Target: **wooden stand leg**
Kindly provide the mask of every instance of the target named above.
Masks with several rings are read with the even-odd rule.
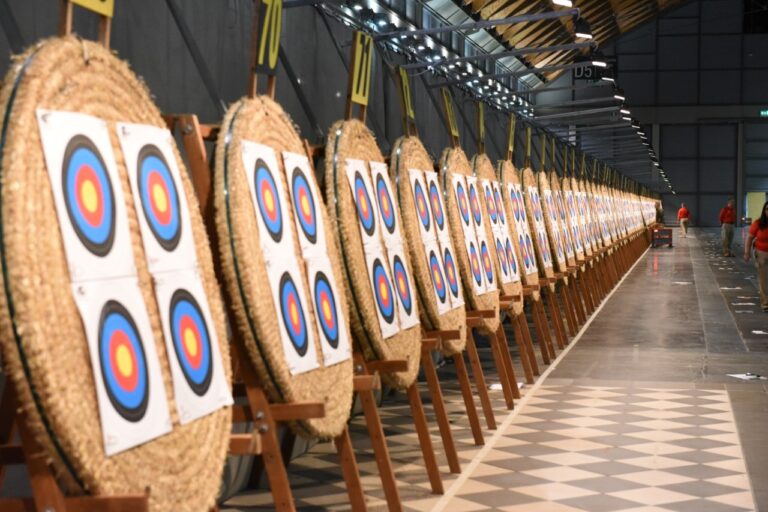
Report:
[[[563,304],[568,331],[567,335],[573,337],[577,331],[577,324],[575,312],[575,307],[571,299],[569,284],[563,283],[560,288],[559,294]],[[567,345],[568,339],[566,335],[565,342]]]
[[[542,299],[540,298],[532,302],[532,306],[534,317],[534,324],[536,328],[538,341],[540,346],[540,351],[545,364],[551,364],[551,358],[555,358],[551,337],[545,315],[543,310]]]
[[[463,358],[463,353],[454,354],[453,358],[457,373],[457,377],[459,382],[469,421],[475,444],[476,445],[484,445],[484,439],[480,425],[479,418],[474,401],[466,365]]]
[[[490,430],[496,430],[496,423],[484,374],[480,361],[479,356],[472,332],[471,327],[467,332],[467,351],[475,380],[478,394],[486,421],[487,428]]]
[[[417,433],[428,476],[433,494],[443,494],[444,490],[430,435],[426,417],[417,385],[415,382],[407,388],[407,394]]]
[[[528,325],[527,318],[524,312],[515,317],[515,337],[524,341],[527,348],[526,352],[528,356],[529,364],[533,374],[528,382],[528,377],[526,374],[526,379],[529,385],[533,383],[533,376],[539,376],[540,372],[538,366],[529,328]]]
[[[562,350],[564,348],[566,340],[562,320],[557,294],[550,289],[547,292],[548,298],[547,302],[550,310],[550,315],[556,337],[558,348]]]
[[[402,506],[387,445],[385,440],[382,426],[372,389],[366,388],[357,390],[364,413],[367,428],[373,449],[387,504],[389,511],[402,512]]]
[[[519,399],[521,396],[509,348],[509,344],[502,324],[500,325],[495,334],[495,341],[498,346],[502,360],[505,366],[507,378],[508,378],[513,397]],[[525,367],[528,363],[525,351],[525,345],[518,342],[518,348],[520,352],[521,363],[523,364],[525,373],[530,373],[530,367],[526,372]]]
[[[336,448],[346,486],[351,508],[354,512],[365,512],[367,509],[366,502],[359,476],[359,472],[350,437],[348,427],[345,426],[342,434],[334,438],[334,444]]]
[[[497,341],[496,333],[491,334],[490,344],[494,361],[505,401],[506,407],[510,410],[514,408],[514,398],[507,366],[505,363],[501,349]]]
[[[585,300],[583,285],[577,271],[572,278],[573,284],[573,294],[575,298],[576,311],[579,325],[583,325],[586,321]]]
[[[432,358],[429,351],[422,351],[422,355],[421,360],[432,402],[443,444],[450,472],[457,473],[461,472],[459,460],[448,417],[440,384]],[[474,410],[474,403],[472,400],[471,407]],[[468,416],[470,406],[467,406]],[[475,416],[476,418],[478,412],[474,411]]]
[[[585,310],[585,317],[591,315],[595,308],[593,297],[594,293],[592,281],[588,268],[585,267],[581,272],[579,277],[584,300]]]

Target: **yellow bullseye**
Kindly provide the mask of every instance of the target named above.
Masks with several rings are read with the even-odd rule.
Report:
[[[98,193],[95,184],[89,179],[85,179],[82,184],[80,191],[80,196],[84,207],[90,214],[97,210],[99,203]]]
[[[183,334],[183,340],[186,352],[193,358],[197,355],[198,351],[198,342],[197,337],[193,329],[189,328],[185,328]]]
[[[301,204],[302,212],[307,216],[311,215],[311,211],[309,201],[307,197],[303,196],[301,199]]]
[[[264,191],[264,201],[267,211],[273,211],[274,207],[274,197],[271,190],[268,189]]]
[[[291,322],[294,325],[298,324],[299,318],[299,314],[298,309],[295,302],[291,302],[289,306],[289,311]]]
[[[117,368],[120,374],[125,377],[132,375],[134,366],[133,363],[130,350],[123,344],[120,344],[116,349],[115,359],[117,364]]]
[[[387,302],[389,298],[386,283],[382,281],[379,286],[380,290],[380,294],[384,302]]]
[[[154,205],[158,212],[163,213],[167,211],[168,207],[168,198],[165,189],[161,185],[156,183],[152,187],[151,193]]]
[[[332,313],[329,301],[325,300],[322,304],[323,314],[326,319],[331,319],[332,317]]]

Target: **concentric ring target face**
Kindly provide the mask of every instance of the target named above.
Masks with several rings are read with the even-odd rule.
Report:
[[[178,190],[168,165],[161,151],[155,145],[146,145],[138,152],[137,177],[138,188],[144,215],[150,229],[160,246],[169,252],[174,250],[178,245],[181,235],[181,217]]]
[[[524,207],[524,203],[521,191],[517,189],[516,194],[517,201],[520,209],[520,216],[523,222],[527,221],[527,217],[526,212]]]
[[[381,174],[376,176],[376,190],[378,201],[379,210],[386,230],[390,233],[394,233],[396,226],[396,219],[394,205],[390,196],[389,190],[385,181]]]
[[[318,226],[318,222],[315,201],[310,184],[305,174],[301,168],[295,167],[292,173],[291,183],[292,199],[299,223],[303,233],[310,242],[314,244],[317,240]]]
[[[470,220],[469,213],[469,209],[468,202],[465,190],[463,184],[459,183],[456,189],[457,201],[459,208],[461,216],[465,224],[469,225]]]
[[[393,296],[393,292],[391,283],[384,266],[378,258],[374,260],[372,269],[373,273],[374,295],[377,306],[384,320],[388,323],[393,323],[395,316],[395,300]]]
[[[525,239],[525,248],[528,256],[528,260],[531,264],[533,263],[534,253],[532,244],[532,240],[528,234],[526,234]]]
[[[338,348],[339,340],[339,328],[337,307],[334,294],[327,276],[320,270],[315,276],[314,288],[315,308],[323,334],[331,347],[335,349]]]
[[[481,214],[482,216],[478,198],[476,186],[473,184],[469,184],[469,200],[472,213],[474,219],[476,224],[480,225],[482,219]]]
[[[281,241],[283,233],[283,221],[281,201],[273,172],[268,166],[265,161],[259,158],[256,162],[254,178],[257,202],[264,224],[271,238],[278,243]]]
[[[414,199],[418,217],[424,229],[428,231],[431,223],[430,215],[425,193],[419,181],[415,181],[414,190]]]
[[[502,272],[505,276],[509,274],[509,263],[508,259],[507,254],[503,245],[500,240],[496,240],[497,250],[497,255]]]
[[[113,187],[103,159],[95,144],[85,136],[79,135],[70,139],[64,154],[62,172],[62,185],[64,199],[68,215],[77,236],[89,251],[98,256],[104,256],[109,253],[114,243],[116,218]]]
[[[202,396],[207,392],[211,383],[213,371],[211,342],[207,325],[201,308],[193,296],[187,290],[179,289],[172,296],[170,303],[170,315],[171,335],[177,359],[187,382],[195,394]]]
[[[442,304],[446,301],[447,292],[443,275],[443,271],[440,265],[439,259],[434,251],[430,251],[429,260],[430,273],[434,289],[437,296]]]
[[[489,249],[485,241],[481,242],[481,255],[483,267],[487,279],[489,283],[493,283],[493,269]]]
[[[413,309],[413,301],[411,293],[410,281],[404,263],[398,255],[393,256],[393,277],[400,301],[407,314],[410,315]]]
[[[116,301],[108,301],[102,309],[98,331],[99,363],[106,393],[112,405],[121,417],[130,422],[138,422],[145,416],[149,400],[149,391],[148,370],[143,343],[135,322],[126,308]]]
[[[510,195],[512,205],[512,209],[516,222],[520,222],[520,205],[518,196],[515,190],[513,188]]]
[[[449,248],[444,249],[443,259],[445,272],[445,276],[453,296],[458,298],[459,294],[459,283],[454,260],[451,252]]]
[[[526,268],[530,267],[530,262],[528,250],[523,235],[519,235],[519,242],[522,255],[523,255],[524,265]]]
[[[511,270],[512,275],[517,275],[518,271],[516,259],[514,255],[514,250],[512,246],[511,240],[507,239],[504,250],[505,250],[507,257]]]
[[[500,193],[497,188],[494,192],[494,201],[499,220],[502,224],[506,223],[505,213]]]
[[[490,187],[486,187],[485,192],[485,196],[487,208],[490,218],[493,223],[496,223],[498,217],[496,205]]]
[[[445,219],[439,190],[435,182],[431,182],[429,186],[429,197],[433,216],[438,229],[443,230]]]
[[[375,215],[372,206],[369,194],[362,176],[359,172],[355,172],[354,181],[354,194],[360,223],[368,236],[373,236],[375,229]]]
[[[279,292],[280,302],[279,307],[282,320],[294,348],[300,356],[304,356],[307,352],[309,346],[308,341],[308,330],[305,313],[303,309],[299,293],[291,275],[287,271],[280,277],[279,288]]]
[[[476,248],[474,242],[470,242],[469,253],[471,270],[475,281],[477,285],[482,285],[482,274],[479,256]]]

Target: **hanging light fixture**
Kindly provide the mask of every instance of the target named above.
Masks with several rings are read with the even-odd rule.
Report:
[[[585,39],[592,39],[593,37],[590,25],[585,19],[579,17],[574,20],[574,33],[575,37]]]

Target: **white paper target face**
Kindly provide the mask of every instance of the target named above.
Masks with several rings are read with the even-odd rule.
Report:
[[[281,263],[287,254],[295,255],[295,244],[292,231],[290,211],[283,178],[273,149],[265,145],[243,140],[241,146],[243,164],[251,193],[251,197],[256,217],[260,245],[266,263]]]
[[[425,242],[425,253],[431,280],[432,290],[437,306],[438,313],[442,314],[451,310],[451,306],[450,293],[445,274],[443,259],[439,245],[436,241]]]
[[[399,213],[395,200],[395,196],[391,182],[387,172],[387,168],[386,164],[379,162],[370,162],[372,184],[376,202],[384,244],[387,248],[393,245],[402,244]]]
[[[451,183],[459,214],[460,220],[460,224],[466,238],[469,234],[475,232],[471,218],[469,203],[469,199],[467,183],[464,176],[456,173],[451,173]],[[473,233],[471,236],[474,237]]]
[[[312,168],[306,156],[289,152],[283,152],[283,159],[290,200],[293,207],[293,216],[302,252],[305,258],[320,257],[327,255],[327,242],[324,223],[321,214],[322,200]]]
[[[352,159],[347,159],[345,168],[346,174],[357,213],[361,236],[365,250],[379,250],[381,243],[381,223],[373,188],[366,163],[360,160]]]
[[[430,209],[432,213],[432,217],[437,231],[438,238],[450,237],[450,233],[448,227],[443,191],[439,183],[439,178],[436,172],[432,171],[425,171],[424,175],[425,177]]]
[[[395,296],[395,289],[389,268],[389,263],[380,252],[366,252],[365,256],[372,295],[380,327],[382,338],[387,339],[398,333],[400,329],[399,325],[397,300]]]
[[[89,350],[106,456],[110,456],[167,434],[173,429],[152,329],[137,278],[131,277],[108,280],[75,283],[70,286],[83,322]]]
[[[512,282],[517,282],[521,280],[521,268],[518,260],[517,259],[517,255],[514,249],[513,242],[508,234],[504,234],[501,238],[503,244],[505,255],[510,267],[511,278]]]
[[[299,268],[299,261],[294,257],[274,261],[267,265],[267,272],[273,303],[275,307],[275,321],[279,330],[284,354],[290,373],[295,375],[307,372],[319,367],[314,338],[314,332],[311,328],[311,317],[307,302],[309,296],[306,292]]]
[[[498,289],[497,277],[490,242],[485,238],[480,240],[478,236],[478,245],[480,249],[480,253],[481,265],[485,282],[485,286],[486,292],[496,290]]]
[[[408,171],[411,190],[414,202],[414,206],[420,233],[422,240],[426,243],[437,240],[436,228],[434,220],[430,210],[430,206],[427,188],[423,171],[412,169]]]
[[[451,309],[459,308],[464,306],[463,289],[456,261],[455,253],[452,244],[441,244],[442,255],[444,274],[451,303]]]
[[[476,240],[472,239],[465,239],[465,250],[468,258],[470,269],[470,279],[472,283],[472,287],[476,295],[481,295],[486,292],[486,283],[482,266],[479,247]]]
[[[398,307],[399,324],[401,329],[406,329],[419,325],[418,306],[418,301],[415,295],[414,283],[407,265],[403,245],[387,248],[390,264],[392,280]]]
[[[143,243],[150,273],[197,268],[197,259],[187,201],[173,149],[175,143],[171,134],[167,129],[146,125],[118,123],[117,130],[131,185]]]
[[[498,262],[499,274],[499,278],[502,284],[508,284],[513,281],[512,272],[512,267],[509,261],[502,237],[498,234],[494,234],[494,244],[496,248],[496,253]]]
[[[342,362],[351,358],[351,347],[348,328],[343,307],[340,301],[337,282],[327,256],[317,256],[305,260],[311,294],[312,306],[320,340],[324,366],[328,367]]]
[[[125,206],[125,201],[106,122],[100,119],[83,114],[37,109],[36,114],[47,168],[72,282],[131,276],[136,274]]]
[[[480,179],[480,186],[483,197],[483,201],[485,205],[485,210],[491,223],[491,228],[494,234],[498,234],[500,228],[500,224],[498,212],[496,208],[496,204],[493,197],[493,188],[490,180],[484,179]]]
[[[161,273],[154,276],[155,294],[160,310],[166,349],[171,369],[175,401],[181,424],[185,424],[207,415],[233,403],[232,395],[224,371],[219,342],[200,275],[198,269],[187,269],[174,272]]]

